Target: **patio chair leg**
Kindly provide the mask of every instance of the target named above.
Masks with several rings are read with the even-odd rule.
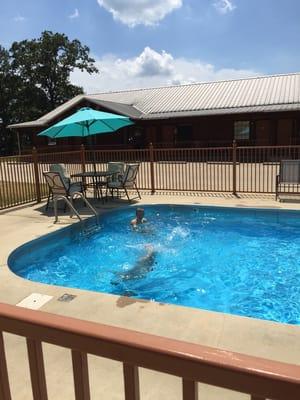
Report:
[[[86,198],[86,192],[84,191],[85,192],[81,192],[84,197]],[[87,207],[87,205],[85,201],[83,201],[84,207]]]
[[[135,184],[135,188],[138,194],[139,199],[141,199],[141,196],[136,184],[135,182],[134,186]]]
[[[70,197],[67,197],[67,198],[70,202],[73,207],[75,208],[75,203],[74,205],[75,201],[75,197],[74,199],[71,195]],[[68,207],[70,208],[70,218],[74,217],[73,216],[73,212],[72,208]],[[66,201],[65,204],[66,205],[67,205]]]
[[[100,193],[100,197],[99,195],[98,196],[99,201],[101,197],[102,204],[104,204],[104,202],[102,190],[101,186],[99,186],[98,189],[98,194]]]
[[[57,199],[55,196],[53,200],[54,204],[54,212],[55,218],[54,223],[57,223],[58,219],[57,210]]]
[[[128,199],[128,201],[131,201],[127,191],[126,187],[124,187],[124,190]]]
[[[47,211],[49,207],[51,194],[50,191],[47,199],[47,202],[45,210]],[[52,198],[53,200],[53,195]]]
[[[84,185],[82,185],[80,192],[86,199],[86,189]],[[87,207],[86,203],[84,202],[86,201],[83,201],[84,205],[84,207]]]

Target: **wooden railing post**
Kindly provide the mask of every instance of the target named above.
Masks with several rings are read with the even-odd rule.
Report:
[[[2,332],[0,332],[0,399],[7,400],[11,400],[11,395],[9,383],[7,366],[5,352],[3,336]]]
[[[155,192],[155,186],[154,169],[154,152],[153,145],[151,142],[149,146],[149,152],[150,166],[150,170],[151,188],[151,194],[154,194]]]
[[[32,152],[32,156],[34,171],[35,184],[36,192],[36,199],[37,203],[40,203],[41,201],[41,197],[40,182],[39,175],[38,160],[38,156],[37,151],[35,147],[33,147]]]
[[[183,394],[182,399],[185,400],[198,400],[198,386],[197,382],[184,379],[182,381],[182,386]]]
[[[232,149],[232,187],[232,192],[235,197],[237,195],[236,186],[236,153],[237,149],[236,142],[237,141],[233,140]]]
[[[27,338],[27,346],[29,363],[31,380],[33,397],[34,400],[48,400],[45,372],[43,357],[42,346],[41,342],[37,341],[33,339]]]
[[[128,364],[123,362],[124,387],[125,396],[125,400],[140,400],[139,375],[138,372],[138,366]]]
[[[72,349],[73,378],[74,376],[75,399],[78,400],[90,400],[90,393],[89,382],[88,367],[87,354]]]

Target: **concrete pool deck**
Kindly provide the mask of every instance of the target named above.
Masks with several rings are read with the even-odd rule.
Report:
[[[0,211],[0,303],[16,304],[31,294],[36,293],[53,296],[40,310],[126,328],[233,351],[300,365],[300,326],[289,325],[172,305],[168,305],[105,294],[47,285],[28,281],[13,274],[7,266],[7,259],[10,252],[20,245],[47,233],[52,232],[76,221],[63,214],[60,215],[58,224],[54,225],[52,213],[44,214],[44,203]],[[193,204],[250,207],[259,207],[300,210],[300,203],[276,203],[273,196],[246,195],[239,198],[226,194],[205,194],[157,195],[143,195],[143,199],[138,204]],[[64,349],[45,344],[44,351],[49,399],[73,399],[72,368],[70,352]],[[97,358],[90,356],[89,365],[92,398],[123,399],[122,364],[112,361]],[[32,399],[29,376],[25,339],[12,335],[5,334],[7,356],[13,399]],[[178,378],[141,369],[141,399],[181,399],[181,380]],[[248,399],[248,396],[199,384],[199,393],[209,400],[224,399]],[[97,206],[99,212],[128,203],[116,201]],[[66,292],[77,296],[70,302],[61,302],[57,299]]]

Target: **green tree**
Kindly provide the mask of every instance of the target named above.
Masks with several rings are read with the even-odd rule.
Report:
[[[13,136],[10,132],[5,129],[6,125],[11,122],[12,113],[12,109],[14,100],[12,94],[14,90],[17,86],[16,84],[16,80],[11,70],[10,58],[9,53],[5,48],[0,45],[0,154],[6,154],[6,149],[12,147],[13,143]]]
[[[76,69],[90,73],[98,72],[94,59],[89,56],[89,48],[81,44],[79,40],[71,40],[64,34],[44,31],[39,38],[14,42],[8,51],[0,45],[0,119],[4,122],[0,126],[0,153],[3,142],[10,142],[13,137],[8,130],[4,130],[5,125],[36,119],[77,95],[83,93],[83,89],[72,84],[70,80],[71,73]]]
[[[78,94],[84,93],[82,88],[71,84],[70,79],[70,74],[76,68],[89,73],[94,73],[98,71],[94,64],[95,60],[89,56],[89,48],[82,45],[78,39],[70,41],[66,35],[49,31],[43,31],[39,39],[27,40],[13,43],[10,52],[14,74],[21,77],[24,87],[29,88],[33,95],[38,95],[39,101],[45,102],[46,111],[51,110],[61,104]],[[43,113],[45,110],[43,105]]]
[[[6,50],[0,45],[0,114],[1,122],[5,123],[8,119],[8,102],[10,98],[9,91],[10,93],[10,81],[9,83],[10,75],[10,64],[9,60],[10,60],[8,51]]]

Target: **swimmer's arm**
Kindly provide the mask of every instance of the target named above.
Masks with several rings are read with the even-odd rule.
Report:
[[[132,229],[135,230],[138,228],[136,220],[135,219],[131,221],[130,224]]]

